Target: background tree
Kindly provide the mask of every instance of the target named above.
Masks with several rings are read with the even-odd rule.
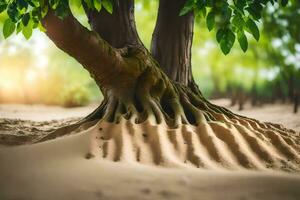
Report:
[[[270,38],[272,42],[268,43],[267,50],[271,62],[275,67],[279,68],[279,72],[278,77],[281,81],[280,85],[287,86],[284,88],[282,88],[283,91],[281,96],[288,96],[288,99],[295,104],[295,111],[297,111],[298,98],[299,92],[299,72],[300,66],[298,60],[299,60],[300,30],[298,25],[300,21],[299,22],[300,12],[300,5],[299,1],[292,1],[291,5],[283,9],[278,9],[271,7],[265,11],[263,19],[263,28],[264,32],[268,38]],[[283,94],[287,92],[287,95]]]

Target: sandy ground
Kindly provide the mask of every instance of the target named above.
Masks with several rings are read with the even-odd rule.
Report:
[[[4,119],[10,119],[22,121],[29,121],[36,122],[36,124],[42,124],[46,121],[53,125],[56,128],[64,125],[65,121],[67,124],[76,122],[81,118],[87,115],[97,108],[98,103],[94,103],[88,106],[73,108],[64,108],[56,106],[32,105],[24,105],[4,104],[0,104],[0,120],[4,121]],[[226,99],[219,99],[217,100],[212,100],[212,102],[218,105],[228,108],[236,113],[260,120],[269,122],[282,124],[287,127],[295,130],[300,131],[300,111],[296,114],[293,113],[293,108],[291,104],[269,104],[259,107],[252,107],[247,103],[243,111],[238,111],[238,106],[230,107],[230,100]],[[45,123],[45,130],[49,129],[53,130]]]
[[[34,105],[26,105],[4,104],[0,104],[0,144],[11,145],[25,144],[30,142],[38,138],[40,138],[61,127],[70,125],[75,123],[85,116],[92,112],[93,110],[97,108],[97,103],[87,106],[83,107],[71,108],[65,108],[56,106]]]
[[[118,148],[114,146],[107,150],[107,154],[113,158],[117,154],[122,162],[114,162],[96,158],[88,159],[89,152],[97,151],[99,157],[101,150],[97,149],[102,145],[103,141],[95,139],[104,137],[98,132],[104,127],[103,123],[84,132],[33,145],[9,146],[0,146],[0,200],[14,199],[47,200],[59,199],[74,200],[115,200],[141,200],[145,199],[158,200],[170,199],[187,200],[193,199],[210,200],[226,199],[235,200],[252,200],[256,199],[277,200],[300,200],[300,173],[284,173],[265,169],[257,171],[251,171],[241,168],[231,171],[218,168],[218,163],[211,161],[217,169],[197,169],[184,165],[166,167],[140,164],[140,162],[133,162],[129,152],[135,150],[130,148],[130,141],[123,136],[122,146],[123,150],[117,153]],[[32,138],[46,133],[58,127],[75,122],[95,108],[95,105],[83,108],[69,109],[56,107],[3,105],[0,108],[0,129],[1,139],[13,135],[17,136],[33,134]],[[291,113],[291,106],[275,104],[255,109],[246,108],[242,114],[262,120],[277,123],[281,123],[290,128],[299,130],[300,124],[300,116]],[[167,147],[169,145],[163,133],[158,137],[159,146],[153,147],[163,149],[167,157],[173,160],[173,155]],[[220,151],[230,159],[235,156],[220,143]],[[219,100],[214,102],[224,106],[228,105],[228,100]],[[241,151],[251,157],[252,153],[242,146]],[[152,135],[158,131],[150,126],[148,130]],[[147,158],[147,152],[141,152],[141,159]],[[116,130],[107,129],[113,135],[119,130],[115,126]],[[135,138],[134,142],[141,143],[144,139]],[[280,155],[271,149],[272,156]],[[118,136],[114,144],[119,141]],[[239,166],[238,162],[232,164]],[[183,139],[179,140],[183,143]]]
[[[299,131],[300,131],[300,111],[296,114],[293,113],[293,105],[289,104],[267,104],[260,107],[252,107],[248,104],[245,105],[245,109],[241,111],[238,111],[238,107],[236,106],[232,107],[228,106],[230,105],[230,100],[226,99],[220,99],[216,100],[211,101],[218,105],[228,108],[236,113],[263,121],[282,124],[286,127],[289,128]]]
[[[0,151],[0,200],[6,200],[10,199],[51,200],[55,199],[70,200],[163,200],[168,199],[177,200],[217,200],[221,199],[236,200],[298,200],[300,196],[300,176],[296,174],[287,174],[269,171],[259,172],[240,170],[233,171],[215,170],[206,170],[187,168],[166,168],[149,166],[128,162],[112,162],[95,159],[84,159],[85,155],[89,148],[89,133],[82,133],[34,145],[14,147],[3,147]]]

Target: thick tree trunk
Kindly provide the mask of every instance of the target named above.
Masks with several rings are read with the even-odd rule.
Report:
[[[78,130],[99,122],[93,128],[93,151],[89,152],[87,158],[90,158],[103,149],[103,159],[112,159],[106,155],[109,144],[123,146],[123,142],[130,141],[123,148],[129,147],[136,152],[137,161],[140,161],[141,155],[145,153],[144,149],[138,149],[142,132],[138,131],[129,135],[124,133],[124,127],[115,134],[109,129],[103,130],[103,124],[116,127],[118,123],[131,125],[126,128],[134,130],[134,126],[143,127],[147,126],[154,130],[150,140],[142,140],[154,148],[155,154],[154,163],[159,164],[164,161],[170,161],[174,158],[186,164],[187,160],[197,167],[204,166],[202,160],[202,153],[196,152],[197,146],[192,137],[199,138],[211,156],[208,160],[212,158],[225,166],[229,162],[223,160],[221,151],[216,147],[221,143],[226,145],[236,157],[236,161],[246,168],[264,168],[264,164],[282,163],[282,159],[298,161],[298,146],[295,138],[285,141],[284,137],[288,131],[279,125],[264,123],[235,114],[225,108],[211,104],[203,97],[194,83],[191,70],[191,48],[193,32],[193,15],[189,14],[183,17],[177,16],[185,0],[161,0],[157,24],[153,35],[152,56],[144,47],[139,39],[135,28],[133,12],[133,0],[115,0],[114,12],[111,16],[103,10],[99,13],[92,11],[86,10],[93,31],[87,30],[71,15],[61,20],[50,11],[43,20],[48,35],[58,47],[76,59],[88,70],[104,94],[104,100],[98,109],[82,121],[70,127],[65,127],[54,132],[39,141],[43,141]],[[248,140],[251,160],[242,152],[238,142]],[[168,144],[167,140],[171,143],[165,147],[170,152],[178,151],[172,158],[160,151],[160,146]],[[179,136],[185,139],[184,148],[173,148]],[[283,156],[273,159],[268,149],[275,149]],[[123,158],[121,149],[112,160],[117,161]],[[182,134],[167,133],[174,128]],[[252,159],[257,157],[263,161],[258,163]],[[187,158],[178,157],[178,155],[188,155]],[[108,135],[103,139],[104,132]],[[158,126],[166,128],[158,129]],[[124,140],[123,136],[129,138]]]
[[[135,46],[142,46],[142,43],[139,38],[136,28],[134,16],[134,0],[114,0],[114,7],[113,14],[108,13],[104,8],[99,12],[92,10],[88,10],[85,5],[85,10],[90,24],[93,31],[97,32],[100,36],[112,46],[116,48],[122,48],[130,45]]]
[[[50,10],[44,18],[42,22],[47,31],[46,33],[51,40],[61,49],[77,60],[80,63],[88,70],[96,81],[104,87],[113,87],[113,80],[118,78],[119,82],[122,78],[115,74],[116,71],[119,72],[127,73],[129,69],[127,67],[127,62],[122,56],[122,52],[116,49],[111,46],[104,40],[95,33],[90,31],[80,24],[72,14],[62,20],[60,19]]]
[[[190,86],[194,87],[194,83],[192,75],[191,60],[191,51],[193,36],[194,17],[192,12],[184,16],[179,16],[180,11],[186,1],[187,0],[160,0],[159,5],[158,15],[156,25],[153,35],[151,47],[151,52],[153,56],[158,62],[160,66],[170,79],[186,86]]]

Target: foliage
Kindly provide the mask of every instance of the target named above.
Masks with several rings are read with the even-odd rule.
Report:
[[[300,29],[299,25],[300,21],[300,2],[297,0],[292,0],[290,5],[283,9],[277,9],[271,8],[266,10],[263,17],[263,31],[266,36],[271,42],[266,44],[265,48],[269,56],[268,62],[275,67],[279,68],[278,78],[282,79],[282,82],[290,86],[289,87],[288,90],[300,90],[300,84],[296,82],[300,79],[300,65],[299,61],[300,55]],[[294,91],[289,91],[291,98]]]
[[[206,19],[206,24],[209,31],[216,27],[216,38],[222,51],[225,55],[229,53],[235,42],[236,37],[244,53],[248,48],[248,43],[245,31],[250,33],[258,42],[260,35],[257,23],[261,19],[263,9],[268,3],[272,3],[272,4],[280,2],[283,6],[287,5],[288,0],[187,0],[179,14],[181,16],[193,11],[198,15],[200,15]],[[0,0],[0,13],[6,11],[9,18],[6,21],[3,28],[3,33],[6,39],[14,32],[18,33],[22,32],[26,39],[30,38],[32,34],[32,29],[37,28],[44,31],[40,20],[46,15],[49,10],[53,10],[58,17],[63,18],[67,16],[70,12],[69,4],[71,3],[79,8],[83,5],[89,9],[93,9],[100,11],[103,7],[107,12],[112,13],[113,11],[113,0],[69,0],[51,0],[47,1],[43,0]]]
[[[241,48],[244,52],[248,49],[248,45],[247,36],[245,35],[245,31],[251,34],[258,41],[260,37],[259,29],[257,24],[262,17],[263,8],[267,6],[268,3],[274,4],[280,2],[282,6],[286,6],[289,0],[220,0],[187,0],[184,6],[180,11],[180,15],[184,15],[192,11],[206,19],[207,28],[210,32],[213,28],[217,28],[216,35],[217,42],[218,42],[223,53],[226,55],[229,53],[236,39],[237,38]]]
[[[31,37],[33,29],[38,28],[42,31],[46,31],[45,30],[42,25],[41,21],[45,16],[49,10],[54,11],[56,15],[62,19],[68,15],[71,11],[69,7],[69,0],[52,0],[47,1],[43,0],[0,0],[0,13],[5,11],[8,17],[4,23],[3,32],[4,37],[6,38],[13,34],[15,31],[17,34],[21,32],[27,40]],[[70,0],[78,8],[85,4],[89,9],[94,9],[100,11],[103,7],[107,12],[112,13],[113,11],[113,5],[112,0]]]

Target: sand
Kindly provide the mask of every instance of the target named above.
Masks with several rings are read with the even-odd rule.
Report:
[[[230,199],[234,200],[247,199],[300,199],[300,177],[298,160],[299,156],[299,133],[289,136],[291,142],[286,141],[283,136],[273,137],[266,136],[266,140],[256,137],[249,132],[238,133],[232,130],[239,127],[225,127],[221,124],[215,123],[206,123],[193,128],[202,130],[202,137],[198,136],[192,128],[183,125],[177,130],[167,128],[164,124],[155,125],[151,120],[139,125],[124,120],[116,126],[105,122],[101,122],[82,133],[65,136],[57,139],[32,145],[12,146],[0,146],[0,199],[27,199],[34,200],[73,199],[77,200],[110,199],[134,200],[151,199]],[[215,129],[231,129],[230,133],[222,134]],[[291,172],[285,174],[283,170]]]
[[[282,104],[283,103],[266,104],[262,106],[251,107],[250,103],[246,103],[244,107],[244,110],[240,111],[238,109],[238,105],[231,107],[230,104],[231,103],[229,99],[219,99],[215,100],[212,100],[211,102],[218,105],[223,106],[228,108],[236,113],[263,121],[264,121],[281,124],[288,128],[290,128],[294,130],[300,131],[300,112],[296,113],[298,114],[293,113],[293,105],[288,103]]]
[[[0,190],[0,199],[20,199],[41,200],[66,199],[79,200],[120,199],[124,200],[161,199],[199,199],[203,200],[224,199],[273,199],[299,199],[300,195],[300,176],[295,174],[286,174],[279,172],[270,171],[258,172],[242,170],[238,170],[234,171],[193,169],[188,167],[166,168],[140,164],[136,162],[113,162],[91,158],[92,159],[85,159],[86,153],[90,151],[90,139],[94,133],[89,132],[65,137],[51,141],[34,145],[2,148],[0,152],[0,175],[1,179]]]

